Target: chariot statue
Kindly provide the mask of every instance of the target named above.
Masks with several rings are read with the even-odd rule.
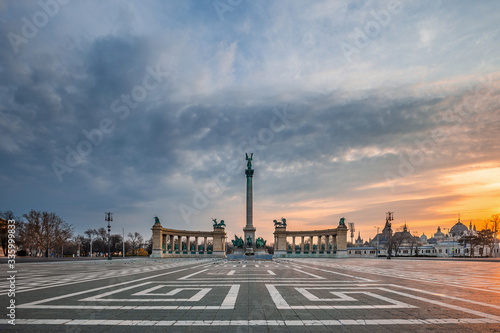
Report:
[[[216,221],[218,220],[213,218],[212,220],[214,224],[213,223],[213,228],[214,228],[218,229],[225,228],[226,224],[225,226],[224,220],[220,220],[222,221],[219,223]]]
[[[286,221],[286,219],[282,217],[280,222],[276,221],[278,220],[273,220],[274,226],[277,227],[285,227],[287,226]]]

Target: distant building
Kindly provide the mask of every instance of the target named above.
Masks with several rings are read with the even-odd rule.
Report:
[[[392,238],[396,240],[402,240],[401,244],[395,254],[393,250],[392,255],[399,256],[413,256],[452,257],[475,256],[473,257],[488,256],[494,256],[492,245],[485,244],[481,245],[477,245],[471,250],[469,242],[465,248],[463,245],[463,237],[477,235],[476,227],[470,220],[469,227],[460,222],[460,215],[457,222],[449,229],[449,234],[444,234],[439,226],[433,236],[429,238],[423,233],[420,237],[411,235],[406,224],[403,227],[403,231],[395,232],[392,233]],[[373,257],[377,256],[377,241],[378,243],[379,256],[387,256],[387,248],[390,230],[388,221],[386,221],[384,229],[368,242],[363,243],[359,233],[358,238],[353,246],[348,248],[347,255],[353,257]]]
[[[444,233],[441,232],[441,229],[438,225],[437,231],[434,235],[433,238],[434,238],[438,241],[443,240],[445,237]]]
[[[468,230],[467,226],[462,223],[461,224],[460,217],[459,216],[458,221],[450,230],[450,236],[453,237],[460,237],[464,235],[468,234],[469,228]]]
[[[353,245],[358,246],[363,246],[363,239],[361,239],[360,234],[360,232],[358,232],[358,237],[355,241],[355,244]]]
[[[420,241],[421,239],[422,243],[427,243],[428,239],[426,235],[425,234],[424,232],[421,237],[420,235]]]

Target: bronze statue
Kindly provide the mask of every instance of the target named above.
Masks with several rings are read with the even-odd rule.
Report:
[[[155,221],[155,224],[160,224],[160,221],[158,217],[156,216],[154,217]]]
[[[248,236],[246,240],[247,244],[247,246],[251,247],[252,245],[252,240],[251,236]]]
[[[339,226],[345,226],[345,219],[346,218],[342,217],[339,222]]]
[[[244,242],[242,238],[235,235],[235,239],[233,240],[232,241],[233,246],[237,247],[238,248],[242,248],[244,246]]]
[[[217,219],[212,218],[212,220],[214,224],[213,223],[213,228],[219,229],[224,228],[225,228],[226,224],[225,226],[224,220],[221,220],[220,224],[219,222],[218,224]]]
[[[281,220],[281,222],[276,221],[278,220],[273,220],[274,226],[277,227],[285,227],[287,226],[286,221],[286,219],[282,217]]]
[[[247,164],[247,169],[250,170],[251,170],[252,165],[251,162],[253,158],[253,153],[250,154],[250,158],[246,152],[246,160],[248,161]]]
[[[256,243],[256,247],[259,248],[264,248],[266,246],[266,242],[268,242],[261,237],[259,237],[258,239],[257,237]]]

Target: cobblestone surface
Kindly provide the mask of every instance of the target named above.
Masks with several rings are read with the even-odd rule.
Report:
[[[0,331],[45,332],[200,332],[331,332],[420,332],[424,331],[453,332],[500,332],[500,262],[379,259],[292,259],[267,261],[183,260],[137,260],[19,263],[16,278],[16,326],[10,325],[5,318],[0,321]],[[0,285],[2,307],[6,313],[9,300],[7,276],[3,273]]]

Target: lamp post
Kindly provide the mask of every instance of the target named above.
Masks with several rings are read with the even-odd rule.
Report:
[[[105,221],[109,222],[108,223],[108,260],[111,260],[110,243],[110,231],[111,229],[110,222],[113,221],[112,214],[114,213],[109,212],[105,212]]]
[[[376,257],[378,257],[379,251],[379,227],[375,226],[373,227],[377,229],[377,236],[376,234],[377,240],[376,255]]]
[[[122,242],[123,247],[122,254],[123,259],[125,256],[125,242],[124,233],[124,229],[122,226],[122,234],[123,232]]]

